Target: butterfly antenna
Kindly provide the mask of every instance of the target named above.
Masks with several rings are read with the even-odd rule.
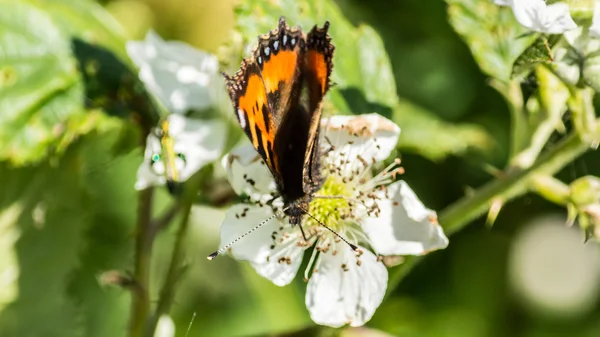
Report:
[[[208,260],[212,260],[222,253],[234,244],[253,232],[274,218],[279,215],[276,213],[264,220],[253,228],[249,230],[226,245],[214,252],[208,256],[207,257]]]
[[[300,209],[300,210],[309,216],[322,226],[334,234],[340,239],[348,245],[352,250],[356,252],[359,251],[358,247],[350,242],[335,231],[327,226],[307,211],[301,208]]]

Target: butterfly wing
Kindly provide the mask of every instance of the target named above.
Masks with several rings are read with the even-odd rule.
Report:
[[[267,34],[259,37],[258,45],[251,58],[243,60],[240,70],[233,76],[225,76],[229,93],[232,100],[238,121],[248,137],[269,168],[281,193],[285,191],[285,185],[289,185],[289,178],[282,164],[285,160],[281,146],[286,140],[279,135],[288,135],[287,128],[282,132],[282,124],[289,125],[290,110],[298,104],[301,85],[299,79],[303,57],[305,39],[300,29],[288,27],[284,18],[281,18],[277,29],[271,31]]]
[[[303,188],[306,194],[311,194],[320,188],[323,182],[321,178],[319,142],[319,135],[323,102],[324,97],[330,86],[330,77],[333,65],[332,61],[334,48],[331,42],[331,38],[328,34],[329,22],[325,22],[323,28],[314,27],[307,36],[305,61],[303,67],[303,76],[307,84],[308,92],[308,111],[310,120],[310,124],[303,168]]]

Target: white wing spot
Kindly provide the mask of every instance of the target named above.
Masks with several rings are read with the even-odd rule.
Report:
[[[275,41],[273,44],[273,47],[276,52],[278,49],[279,41]]]
[[[265,47],[264,50],[265,55],[268,56],[269,56],[270,52],[270,48],[269,47]]]
[[[296,41],[295,38],[292,38],[291,41],[291,45],[294,46]]]
[[[287,43],[287,35],[284,35],[283,38],[283,45],[285,46]]]
[[[240,108],[239,107],[237,111],[238,115],[238,119],[242,128],[245,128],[246,126],[246,122],[245,115],[242,109]]]
[[[257,59],[258,63],[261,64],[262,64],[262,58],[260,55]]]

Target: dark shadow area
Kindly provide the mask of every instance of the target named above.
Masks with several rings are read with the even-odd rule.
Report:
[[[342,95],[350,108],[353,114],[360,114],[365,113],[376,112],[385,117],[391,120],[392,114],[392,108],[387,106],[376,103],[369,102],[364,95],[360,90],[354,87],[349,87],[351,88],[339,89],[339,91]]]
[[[77,61],[78,69],[82,75],[85,87],[84,96],[84,104],[87,109],[101,108],[109,115],[132,120],[137,123],[145,130],[149,130],[158,123],[159,114],[143,84],[133,72],[110,51],[98,45],[91,44],[78,38],[74,37],[71,41],[73,53]]]

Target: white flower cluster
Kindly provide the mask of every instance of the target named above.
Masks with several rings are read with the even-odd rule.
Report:
[[[184,113],[190,110],[203,110],[219,104],[218,100],[222,95],[223,87],[218,70],[218,61],[215,55],[197,49],[183,42],[167,42],[151,30],[144,41],[128,42],[126,47],[130,57],[140,69],[139,78],[158,101],[171,113],[168,117],[169,133],[173,139],[173,150],[177,156],[175,164],[181,181],[185,181],[202,167],[220,157],[226,140],[226,127],[224,122],[216,119],[208,120],[201,120],[185,117]],[[152,132],[147,139],[144,160],[139,169],[135,188],[141,190],[151,186],[164,185],[166,182],[164,161],[159,160],[163,150],[160,138]]]
[[[561,2],[556,2],[549,5],[543,0],[493,0],[497,5],[506,6],[510,6],[518,22],[523,26],[533,31],[542,33],[553,34],[561,34],[574,29],[578,27],[572,18],[570,14],[569,6],[565,3]],[[594,11],[592,23],[589,29],[590,33],[596,37],[600,37],[600,6],[596,3],[594,7]]]

